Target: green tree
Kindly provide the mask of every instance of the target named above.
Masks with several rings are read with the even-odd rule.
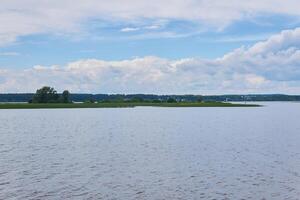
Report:
[[[47,86],[45,86],[40,89],[37,90],[33,97],[32,102],[33,103],[54,103],[58,102],[59,96],[54,88]]]
[[[151,102],[156,103],[161,103],[162,101],[158,99],[155,99]]]
[[[95,100],[91,98],[92,99],[85,100],[84,103],[95,103]]]
[[[197,102],[202,102],[203,101],[203,97],[200,95],[198,95],[197,98]]]
[[[70,101],[70,92],[68,90],[64,90],[61,96],[61,99],[62,103],[69,103]]]
[[[177,102],[176,99],[172,98],[168,98],[167,101],[167,103],[176,103]]]
[[[134,97],[129,101],[134,102],[144,102],[144,99],[140,97]]]

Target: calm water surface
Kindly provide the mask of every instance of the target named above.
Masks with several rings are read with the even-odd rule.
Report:
[[[114,109],[22,110],[0,110],[0,199],[103,199],[107,200],[118,199],[126,200],[135,199],[259,199],[300,199],[300,103],[268,103],[266,107],[252,108],[151,108],[147,107]]]

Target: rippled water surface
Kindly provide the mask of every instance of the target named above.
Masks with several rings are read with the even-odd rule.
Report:
[[[135,199],[276,199],[300,199],[300,103],[268,103],[266,107],[252,108],[151,108],[141,107],[137,108],[45,110],[0,110],[0,199],[120,199],[124,200]]]

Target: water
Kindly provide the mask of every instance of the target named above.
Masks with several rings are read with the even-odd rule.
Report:
[[[268,103],[266,107],[250,108],[140,108],[41,110],[0,110],[0,199],[103,199],[107,200],[120,199],[124,200],[135,199],[270,199],[300,199],[300,103]]]

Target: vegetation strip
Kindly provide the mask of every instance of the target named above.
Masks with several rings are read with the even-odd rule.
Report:
[[[66,108],[130,108],[139,106],[158,107],[256,107],[260,105],[248,104],[234,104],[230,103],[214,102],[207,102],[191,103],[187,102],[167,103],[146,103],[148,102],[140,103],[128,103],[124,102],[116,103],[112,102],[110,103],[67,103],[69,104],[61,103],[47,103],[43,104],[27,103],[13,103],[15,104],[10,103],[0,104],[0,109],[43,109]]]
[[[165,100],[155,99],[151,101],[140,98],[134,97],[130,99],[125,99],[121,98],[110,101],[103,101],[97,102],[93,99],[86,99],[84,103],[75,103],[71,101],[69,91],[65,90],[62,94],[58,94],[56,90],[48,86],[45,86],[40,89],[38,89],[31,99],[26,103],[8,103],[0,104],[0,109],[40,109],[63,108],[124,108],[140,106],[165,107],[251,107],[259,105],[245,104],[236,104],[220,102],[203,102],[201,96],[197,96],[197,101],[192,102],[179,100],[173,98],[169,98]]]

